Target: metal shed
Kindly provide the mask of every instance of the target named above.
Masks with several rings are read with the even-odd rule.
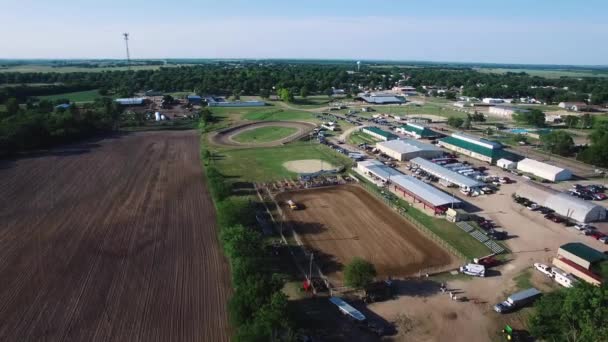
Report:
[[[533,159],[526,158],[518,162],[517,169],[523,172],[529,173],[540,178],[552,181],[561,181],[570,179],[572,177],[572,173],[568,170],[552,165],[538,161]]]
[[[450,183],[454,184],[462,188],[468,189],[475,188],[480,188],[484,186],[484,183],[482,183],[473,179],[448,169],[444,167],[422,158],[415,158],[410,161],[414,164],[417,165],[426,172],[431,174]]]
[[[391,182],[395,190],[401,192],[405,195],[407,195],[423,203],[425,207],[430,207],[434,209],[441,207],[447,208],[445,207],[452,205],[457,208],[462,202],[453,196],[446,193],[436,188],[413,177],[406,175],[399,175],[391,178]]]
[[[418,157],[426,158],[428,159],[440,157],[443,155],[443,151],[439,148],[431,144],[424,143],[410,139],[405,139],[401,140],[393,140],[377,143],[376,146],[382,152],[391,157],[401,161],[408,160]]]
[[[535,202],[540,205],[555,210],[556,213],[562,216],[567,217],[575,221],[583,223],[604,220],[606,217],[606,209],[603,207],[578,198],[531,181],[521,183],[521,185],[515,194]]]

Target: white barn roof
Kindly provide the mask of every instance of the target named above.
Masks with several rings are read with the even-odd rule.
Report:
[[[603,207],[567,194],[539,184],[529,181],[521,184],[516,193],[520,196],[535,202],[540,205],[554,210],[559,215],[570,218],[578,222],[591,222],[606,219],[606,209]]]
[[[526,158],[518,162],[517,169],[521,171],[530,173],[535,175],[541,178],[553,181],[560,180],[566,180],[571,178],[572,174],[569,170],[535,160],[533,159]]]
[[[471,188],[475,188],[482,187],[484,184],[473,179],[465,176],[422,158],[417,158],[411,159],[411,162],[417,165],[421,168],[427,172],[432,174],[435,176],[457,185],[460,187]]]

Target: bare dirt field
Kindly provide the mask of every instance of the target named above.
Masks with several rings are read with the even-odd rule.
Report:
[[[298,173],[312,173],[324,170],[330,170],[335,168],[335,166],[327,162],[317,159],[307,159],[305,160],[298,160],[285,162],[283,165],[287,170]]]
[[[285,208],[287,224],[295,228],[306,246],[315,252],[315,260],[324,272],[336,284],[342,283],[342,267],[357,256],[367,259],[374,264],[378,272],[378,277],[384,278],[388,276],[403,277],[433,270],[444,269],[453,263],[453,257],[446,251],[424,236],[400,216],[375,197],[357,185],[340,186],[312,189],[283,193],[276,198],[281,203],[291,199],[300,205],[304,209],[293,211]]]
[[[309,132],[313,130],[316,125],[311,123],[294,121],[262,121],[258,122],[253,122],[240,125],[223,130],[216,133],[212,133],[209,137],[210,141],[216,145],[220,145],[236,147],[265,147],[276,146],[299,139],[309,134]],[[252,142],[240,143],[232,138],[246,131],[269,126],[279,127],[297,128],[296,132],[284,138],[269,142],[259,143]]]
[[[195,131],[182,132],[151,132],[123,135],[14,161],[0,163],[0,312],[0,341],[227,341],[230,334],[226,309],[230,287],[229,270],[217,241],[214,206],[204,183],[199,155],[199,136]]]

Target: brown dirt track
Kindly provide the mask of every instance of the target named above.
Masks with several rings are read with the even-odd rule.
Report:
[[[292,211],[283,206],[287,221],[298,233],[305,244],[315,250],[315,259],[326,275],[335,282],[342,283],[342,266],[348,263],[355,256],[363,257],[375,265],[379,277],[394,276],[408,276],[433,269],[446,268],[456,260],[449,253],[423,235],[400,216],[375,197],[357,185],[340,186],[303,190],[283,193],[276,197],[280,204],[290,199],[303,206],[302,210]]]
[[[301,138],[308,135],[316,126],[315,124],[306,122],[292,121],[256,121],[228,128],[213,134],[209,136],[210,141],[216,145],[220,145],[236,147],[269,147],[281,145]],[[275,126],[296,128],[298,132],[279,140],[263,143],[239,143],[231,138],[245,131],[268,126]]]
[[[226,308],[230,287],[229,270],[217,241],[214,207],[203,180],[199,155],[199,136],[195,131],[137,133],[71,147],[63,151],[0,164],[0,341],[225,341],[230,338]]]

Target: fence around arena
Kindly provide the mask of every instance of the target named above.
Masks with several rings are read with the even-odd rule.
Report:
[[[467,260],[466,256],[448,242],[437,235],[427,227],[408,214],[406,208],[396,205],[394,202],[382,195],[379,188],[375,185],[371,184],[365,181],[358,182],[378,198],[387,204],[391,208],[397,212],[416,228],[426,236],[437,243],[457,257],[463,260]],[[360,175],[354,174],[350,175],[356,179],[359,179]]]

